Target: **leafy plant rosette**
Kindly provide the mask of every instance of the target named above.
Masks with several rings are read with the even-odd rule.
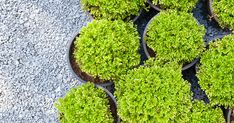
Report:
[[[132,23],[126,23],[120,20],[113,21],[103,20],[94,20],[81,30],[79,37],[77,37],[75,43],[74,41],[75,47],[74,56],[77,64],[80,66],[81,70],[94,77],[98,76],[101,80],[114,80],[118,79],[121,74],[126,74],[129,69],[132,69],[137,66],[140,62],[140,54],[138,53],[139,45],[139,39],[138,34]]]
[[[168,64],[163,67],[154,66],[150,66],[152,62],[149,62],[147,66],[142,66],[137,69],[132,70],[128,72],[128,74],[122,76],[120,80],[116,84],[116,88],[115,95],[117,99],[118,107],[118,113],[123,122],[137,123],[142,122],[153,123],[160,122],[158,123],[175,122],[189,122],[189,116],[188,114],[191,108],[191,96],[190,87],[188,83],[182,79],[182,76],[180,70],[173,66],[178,64]]]
[[[83,84],[83,85],[76,88],[71,89],[66,95],[65,97],[59,99],[57,103],[55,105],[56,107],[62,115],[60,122],[65,123],[113,123],[114,120],[110,110],[110,107],[107,94],[101,89],[94,86],[94,84],[88,83],[87,84]]]
[[[172,9],[180,11],[191,12],[196,5],[198,1],[199,0],[152,0],[152,3],[155,5],[160,5],[158,6],[162,9]]]
[[[219,24],[220,26],[224,28],[224,27],[234,29],[234,4],[233,0],[209,0],[209,6],[210,4],[209,8],[212,10],[210,10],[212,15]]]
[[[81,0],[82,6],[83,4],[83,9],[88,11],[97,19],[107,19],[111,20],[116,19],[124,19],[128,18],[133,15],[138,16],[140,9],[145,7],[145,1],[147,0]]]
[[[163,62],[169,62],[174,61],[181,65],[187,64],[191,62],[195,59],[200,56],[204,49],[205,45],[203,38],[205,34],[205,28],[201,25],[199,25],[197,21],[193,18],[192,14],[187,13],[183,12],[179,12],[172,10],[168,10],[170,11],[163,11],[151,19],[144,31],[144,35],[143,40],[147,45],[150,48],[155,52],[156,56],[156,58],[161,60]],[[147,55],[148,49],[144,49],[146,53]]]
[[[219,107],[215,108],[211,105],[209,104],[205,104],[204,102],[200,101],[194,101],[192,105],[191,114],[191,119],[190,123],[225,123],[225,119],[224,119],[222,110]]]
[[[208,96],[210,100],[212,105],[221,105],[226,107],[227,108],[233,108],[234,106],[234,95],[233,91],[234,85],[234,63],[234,35],[228,35],[223,38],[209,44],[209,49],[202,55],[201,60],[201,64],[199,67],[198,75],[200,87],[205,91]]]

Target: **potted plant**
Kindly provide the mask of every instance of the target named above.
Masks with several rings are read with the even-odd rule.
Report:
[[[87,84],[83,84],[83,85],[76,88],[71,89],[66,95],[65,97],[59,99],[57,103],[55,105],[59,111],[61,115],[60,122],[65,123],[95,123],[100,122],[107,123],[120,122],[120,120],[117,115],[116,110],[117,106],[116,101],[113,96],[109,91],[105,89],[100,86],[95,86],[94,84],[88,83]]]
[[[157,15],[152,18],[147,25],[144,31],[143,40],[143,47],[146,54],[148,58],[151,57],[155,57],[163,62],[168,62],[175,61],[179,64],[180,64],[184,65],[182,70],[185,70],[189,68],[195,64],[198,60],[199,55],[203,52],[205,45],[203,38],[205,34],[205,28],[201,25],[198,24],[191,14],[183,12],[179,12],[172,10],[168,10],[170,11],[163,11],[161,12]]]
[[[114,0],[111,1],[107,0],[81,0],[84,10],[89,11],[94,18],[99,19],[103,19],[103,18],[111,20],[116,19],[120,19],[124,20],[128,19],[132,16],[138,16],[141,11],[141,9],[145,7],[145,1],[147,0]]]
[[[117,100],[118,106],[117,111],[121,119],[125,122],[137,123],[142,122],[162,123],[171,122],[189,122],[189,116],[188,114],[191,108],[191,97],[192,99],[189,83],[182,79],[181,72],[176,63],[172,63],[164,65],[164,67],[155,66],[147,63],[147,66],[140,66],[139,68],[129,71],[128,74],[121,76],[120,80],[115,83],[116,87],[115,95]]]
[[[210,43],[209,48],[202,56],[201,59],[198,73],[199,83],[201,87],[206,93],[208,96],[210,100],[212,105],[215,105],[224,106],[227,108],[233,109],[234,107],[234,95],[233,91],[234,85],[233,77],[234,73],[234,42],[234,35],[229,35],[222,38],[224,39],[219,39],[214,42]]]
[[[148,2],[150,6],[156,10],[161,11],[161,10],[170,9],[174,9],[180,11],[191,12],[196,5],[198,1],[199,0],[147,0],[147,4]]]
[[[79,35],[75,38],[71,40],[68,51],[68,62],[71,69],[81,82],[91,81],[97,84],[106,85],[104,84],[109,84],[117,79],[120,75],[125,74],[128,70],[138,66],[140,62],[140,54],[138,53],[139,45],[139,37],[135,27],[134,27],[132,23],[126,23],[120,20],[111,21],[105,20],[94,20],[81,30]]]
[[[214,20],[219,23],[219,25],[223,28],[227,28],[234,29],[234,11],[233,13],[234,7],[234,3],[233,1],[225,0],[208,0],[208,3],[209,13]]]
[[[191,110],[191,119],[190,123],[225,123],[225,119],[224,119],[222,110],[218,107],[216,107],[216,108],[209,104],[205,104],[205,103],[201,101],[197,101],[197,100],[193,102]]]

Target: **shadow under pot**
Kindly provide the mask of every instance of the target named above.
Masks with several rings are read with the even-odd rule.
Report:
[[[76,39],[76,37],[79,37],[79,33],[76,33],[72,38],[69,43],[68,46],[67,55],[68,65],[69,69],[72,73],[79,81],[83,83],[87,83],[87,81],[89,81],[101,86],[105,87],[113,85],[113,82],[108,80],[104,80],[100,79],[97,75],[96,77],[92,76],[85,72],[81,70],[80,66],[77,63],[74,57],[74,53],[75,47],[74,43]]]
[[[147,33],[149,26],[155,17],[159,16],[160,13],[159,13],[152,18],[151,19],[147,24],[144,30],[143,34],[142,43],[144,51],[148,59],[151,57],[157,57],[157,55],[153,49],[148,46],[147,45],[146,41],[145,40],[146,35],[147,37]],[[193,61],[189,63],[185,63],[182,68],[183,71],[188,69],[194,66],[200,59],[201,58],[197,58],[193,60]]]

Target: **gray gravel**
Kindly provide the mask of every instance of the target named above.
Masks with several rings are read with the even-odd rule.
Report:
[[[68,69],[66,61],[66,45],[75,32],[79,31],[81,27],[87,24],[90,20],[87,14],[83,13],[78,0],[0,0],[0,123],[49,123],[58,122],[57,118],[58,112],[53,106],[53,104],[57,98],[64,96],[69,89],[79,84],[72,76]]]

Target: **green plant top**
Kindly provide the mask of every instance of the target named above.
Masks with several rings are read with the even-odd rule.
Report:
[[[107,95],[102,89],[98,88],[96,88],[93,84],[89,83],[80,86],[69,91],[64,98],[60,98],[56,104],[55,106],[57,107],[59,111],[63,116],[61,120],[62,123],[113,123],[113,118],[110,111],[109,101],[108,100]]]
[[[197,101],[193,102],[193,105],[191,111],[191,119],[190,123],[225,123],[225,119],[224,119],[222,110],[219,107],[215,108],[209,104],[205,104],[205,103],[200,101]]]
[[[78,65],[80,66],[81,70],[95,77],[98,76],[104,80],[113,80],[117,79],[120,75],[125,74],[128,70],[133,68],[140,64],[140,54],[138,53],[139,45],[139,39],[138,34],[132,23],[125,23],[119,20],[114,21],[102,20],[94,20],[81,30],[80,36],[76,38],[75,45],[75,49],[74,56]]]
[[[157,58],[165,62],[165,61],[169,62],[174,61],[180,64],[183,64],[188,63],[192,61],[201,54],[205,46],[204,39],[203,41],[203,37],[205,34],[205,28],[197,23],[197,21],[193,18],[192,14],[190,14],[183,12],[178,12],[170,10],[171,11],[163,11],[158,14],[160,15],[156,15],[151,22],[148,27],[146,34],[145,40],[148,46],[154,50]]]
[[[209,48],[202,56],[201,59],[201,65],[199,68],[198,77],[200,81],[199,82],[201,88],[205,91],[213,105],[222,105],[228,107],[234,107],[234,95],[233,91],[234,87],[234,35],[229,35],[220,40],[210,43]]]
[[[81,0],[81,2],[83,5],[84,10],[90,11],[89,12],[97,19],[105,18],[106,19],[124,19],[128,18],[133,15],[134,15],[138,16],[139,14],[140,9],[145,7],[145,1],[147,0]]]
[[[193,9],[194,7],[195,9],[196,3],[199,1],[197,0],[152,0],[153,4],[157,5],[161,5],[159,6],[163,8],[161,9],[175,9],[179,11],[191,12]]]
[[[228,27],[229,28],[234,29],[234,1],[232,0],[211,0],[213,1],[212,4],[212,8],[213,6],[215,17],[216,15],[219,21],[220,26],[224,27]]]
[[[136,123],[159,123],[176,122],[180,123],[189,121],[188,113],[191,107],[191,96],[190,87],[188,83],[182,79],[181,70],[172,68],[170,65],[163,67],[154,66],[150,67],[146,67],[142,66],[137,69],[132,70],[128,72],[128,74],[121,76],[121,80],[116,83],[116,88],[115,95],[117,99],[118,105],[118,113],[123,122]]]

